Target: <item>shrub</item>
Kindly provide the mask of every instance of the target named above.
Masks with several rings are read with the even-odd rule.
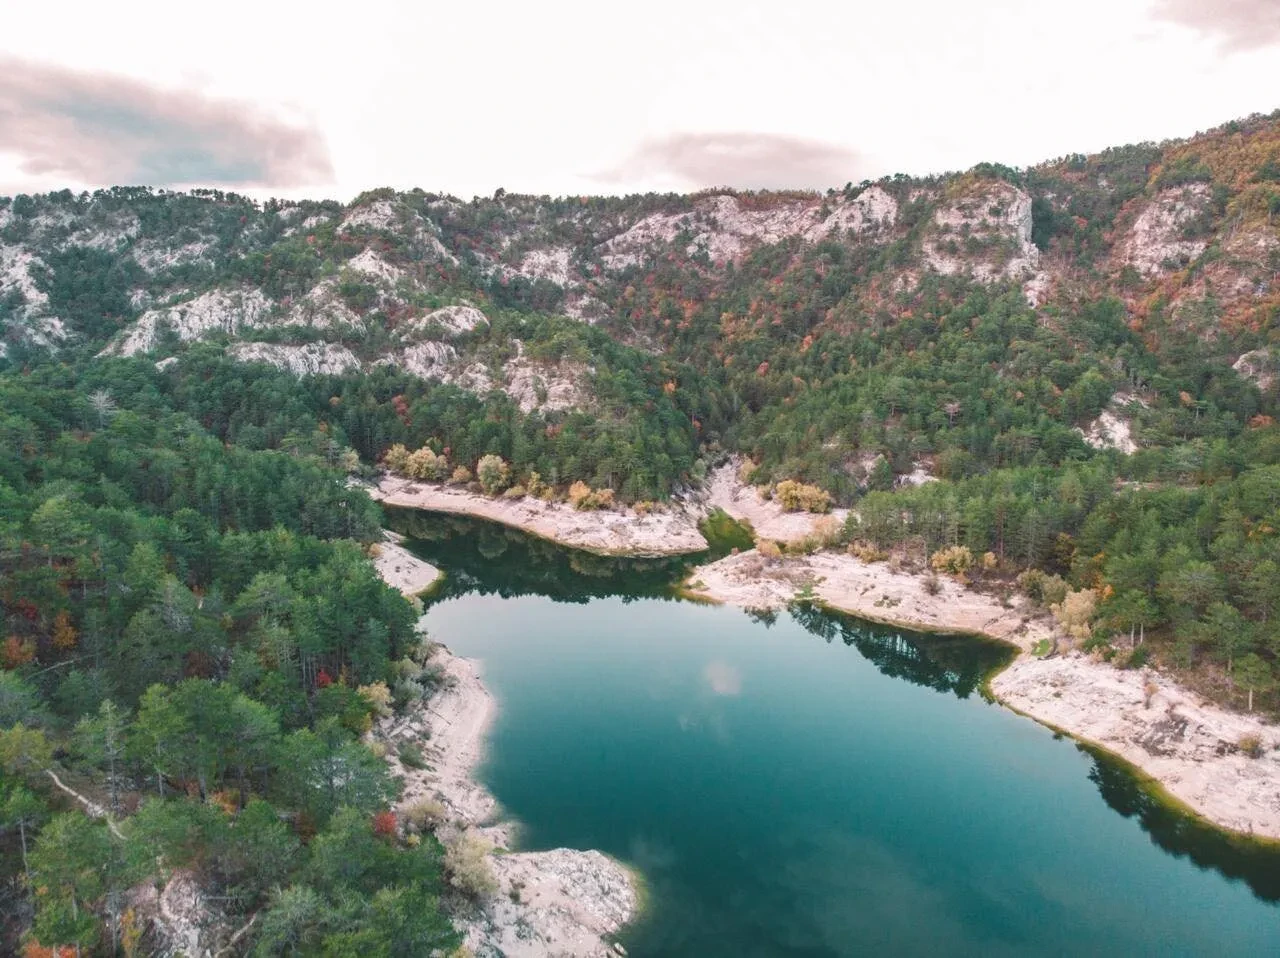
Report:
[[[775,541],[766,539],[758,539],[755,544],[758,554],[764,558],[770,560],[779,559],[782,554],[781,549]]]
[[[940,580],[936,575],[930,574],[923,579],[922,586],[926,594],[932,596],[938,596],[942,591],[942,584]]]
[[[888,554],[865,540],[857,540],[848,546],[848,554],[857,558],[864,562],[870,563],[883,561],[888,558]]]
[[[981,566],[984,572],[993,572],[998,566],[998,559],[995,553],[989,551],[984,553],[981,559]]]
[[[406,474],[407,466],[410,456],[410,452],[403,444],[397,443],[387,450],[383,458],[383,462],[387,469],[397,474]]]
[[[443,843],[445,849],[443,863],[451,884],[465,894],[478,898],[487,897],[497,891],[497,882],[487,859],[488,854],[493,848],[492,843],[469,831],[446,837]]]
[[[501,496],[505,499],[515,499],[522,498],[528,495],[528,491],[523,485],[517,484],[505,490]]]
[[[1261,758],[1264,753],[1264,749],[1261,737],[1255,734],[1246,734],[1240,738],[1237,744],[1240,752],[1250,758],[1255,759]]]
[[[431,829],[443,822],[447,813],[445,806],[438,801],[424,798],[419,800],[408,806],[403,810],[402,815],[407,829],[414,832],[423,832]]]
[[[391,837],[396,834],[398,825],[395,811],[386,810],[377,813],[373,816],[372,825],[374,833],[380,837]]]
[[[1017,582],[1022,591],[1031,599],[1046,606],[1052,606],[1063,602],[1069,590],[1069,586],[1060,576],[1047,574],[1037,569],[1029,569],[1018,575]]]
[[[485,493],[493,496],[508,486],[510,475],[510,467],[500,456],[489,454],[480,458],[476,470],[476,477]]]
[[[415,479],[437,481],[443,479],[448,471],[448,463],[446,457],[436,454],[431,448],[424,446],[409,455],[404,471],[409,476]]]
[[[392,699],[390,690],[384,682],[377,682],[366,685],[359,686],[356,692],[368,702],[375,714],[381,718],[389,717],[392,713],[391,705]]]
[[[411,769],[420,770],[426,768],[426,761],[421,749],[416,743],[402,743],[398,750],[398,756],[401,763],[406,767]]]
[[[1139,669],[1146,665],[1150,656],[1150,651],[1149,647],[1144,645],[1133,650],[1122,665],[1123,669]]]
[[[1069,591],[1060,602],[1051,605],[1051,611],[1066,633],[1074,639],[1085,641],[1092,635],[1092,620],[1096,611],[1098,594],[1090,588],[1076,591]],[[1130,663],[1138,656],[1130,656]],[[1138,667],[1131,664],[1127,667]]]
[[[568,493],[568,499],[575,509],[585,511],[611,507],[614,503],[614,490],[610,488],[594,490],[586,483],[579,480],[572,484]]]
[[[967,546],[956,545],[935,551],[930,558],[929,565],[936,572],[959,576],[964,575],[973,565],[973,555]]]
[[[467,467],[459,465],[452,473],[450,480],[453,484],[466,485],[472,481],[472,475],[470,471]]]
[[[778,483],[774,491],[774,497],[786,511],[802,511],[816,513],[824,513],[831,510],[831,497],[826,491],[816,486],[803,484],[793,480],[784,480]]]

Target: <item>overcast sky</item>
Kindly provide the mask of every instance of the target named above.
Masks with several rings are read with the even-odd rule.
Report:
[[[1280,0],[841,0],[659,0],[622,4],[560,0],[502,2],[221,0],[217,5],[125,0],[106,3],[16,0],[6,9],[0,41],[0,193],[120,184],[215,185],[259,195],[349,198],[363,189],[386,185],[471,196],[495,191],[565,194],[693,189],[708,186],[821,188],[895,172],[940,173],[988,160],[1017,165],[1128,142],[1187,135],[1236,117],[1280,108]]]

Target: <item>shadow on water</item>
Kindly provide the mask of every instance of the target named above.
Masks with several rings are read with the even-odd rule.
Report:
[[[926,635],[865,621],[809,603],[796,603],[791,608],[791,616],[805,629],[830,643],[838,639],[848,646],[854,647],[883,674],[942,692],[949,692],[964,700],[980,688],[984,678],[1013,659],[1013,650],[1006,645],[974,636],[951,634]]]
[[[1161,796],[1139,771],[1101,749],[1078,743],[1078,748],[1092,757],[1094,764],[1089,776],[1110,808],[1127,818],[1135,818],[1157,846],[1178,857],[1185,857],[1203,870],[1215,870],[1229,878],[1245,882],[1258,898],[1271,902],[1280,902],[1280,848],[1221,830],[1192,815],[1188,815]]]
[[[705,555],[653,560],[603,556],[563,547],[489,521],[386,507],[387,527],[407,537],[406,548],[445,570],[447,576],[429,601],[475,593],[507,598],[534,594],[562,602],[586,603],[595,598],[616,597],[625,601],[678,598],[673,586]],[[1260,899],[1280,903],[1280,848],[1218,829],[1169,802],[1141,772],[1105,751],[1081,744],[1094,761],[1090,776],[1106,803],[1121,816],[1135,819],[1159,848],[1246,884]],[[984,680],[1011,660],[1014,652],[1004,644],[969,635],[925,634],[865,621],[809,603],[795,603],[789,613],[804,629],[830,643],[837,641],[854,648],[883,674],[965,699],[981,689]],[[750,610],[748,616],[768,628],[780,613]]]
[[[447,576],[429,598],[433,601],[473,593],[511,598],[534,594],[562,602],[584,603],[596,598],[619,597],[626,601],[644,598],[675,598],[673,586],[700,556],[665,559],[641,559],[600,555],[580,550],[567,548],[496,523],[471,518],[396,508],[384,508],[387,527],[407,538],[405,546],[416,555],[442,568]]]

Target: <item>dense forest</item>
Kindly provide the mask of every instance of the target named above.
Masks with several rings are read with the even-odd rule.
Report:
[[[351,491],[328,461],[329,447],[308,434],[271,451],[225,443],[125,366],[80,371],[49,365],[0,380],[0,569],[6,633],[0,658],[0,824],[6,831],[3,853],[5,936],[23,935],[28,955],[44,954],[42,944],[82,953],[135,954],[147,951],[137,888],[187,875],[239,923],[258,912],[252,942],[261,954],[396,955],[452,946],[458,939],[440,908],[442,850],[431,834],[400,835],[388,809],[397,791],[384,761],[360,738],[380,711],[418,699],[431,687],[412,604],[379,580],[363,548],[379,535],[379,512],[363,494]],[[90,819],[63,792],[63,786],[100,797],[108,815]]]
[[[379,189],[349,203],[256,201],[216,191],[177,193],[136,188],[0,198],[0,812],[6,945],[137,954],[141,929],[132,889],[189,874],[248,929],[242,941],[257,953],[407,954],[458,943],[439,901],[453,893],[438,840],[386,817],[397,787],[362,735],[382,713],[407,706],[433,688],[411,604],[379,582],[367,557],[383,516],[348,479],[415,450],[429,478],[626,509],[681,498],[731,453],[767,493],[796,480],[852,511],[840,538],[861,555],[967,549],[992,587],[1020,587],[1048,606],[1087,593],[1077,638],[1123,667],[1154,661],[1237,707],[1275,710],[1280,679],[1280,364],[1273,355],[1280,301],[1280,116],[1245,119],[1185,141],[1125,147],[1016,170],[994,164],[935,178],[893,177],[816,194],[713,191],[693,196],[456,198]],[[66,789],[98,796],[109,815],[86,818]]]

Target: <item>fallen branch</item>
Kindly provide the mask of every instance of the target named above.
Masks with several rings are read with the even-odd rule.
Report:
[[[111,819],[105,808],[78,792],[63,783],[52,769],[45,769],[46,774],[51,778],[55,786],[81,803],[90,817],[105,819],[108,827],[114,836],[123,841],[125,837]]]
[[[247,923],[238,930],[231,936],[226,945],[217,952],[215,958],[221,958],[221,956],[232,952],[235,945],[243,936],[247,934],[256,921],[259,913],[255,912],[249,919]]]

